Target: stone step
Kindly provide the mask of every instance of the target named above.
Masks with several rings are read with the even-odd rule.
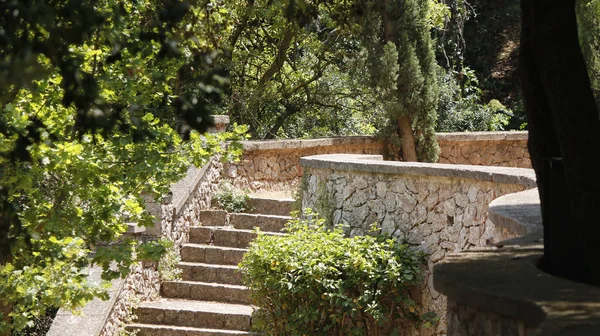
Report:
[[[223,210],[201,210],[199,215],[199,219],[201,223],[205,226],[223,226],[227,225],[227,211]]]
[[[212,301],[229,303],[246,304],[250,304],[250,297],[248,288],[243,286],[214,283],[210,283],[190,281],[166,281],[162,283],[161,290],[161,296],[167,298],[177,298],[204,301]]]
[[[216,246],[243,248],[247,248],[251,242],[256,238],[257,234],[252,230],[241,230],[228,227],[190,227],[190,243],[205,244],[209,242]],[[268,235],[283,235],[283,233],[265,232]]]
[[[256,196],[250,196],[248,204],[251,208],[250,213],[257,214],[277,215],[282,216],[289,216],[292,209],[292,205],[294,200],[290,198],[282,199],[267,198]]]
[[[269,232],[281,232],[287,222],[291,220],[291,216],[268,215],[258,214],[234,213],[229,214],[229,225],[237,229],[252,230],[257,227],[262,231]]]
[[[128,332],[133,332],[137,331],[136,335],[139,336],[246,336],[255,335],[255,333],[244,331],[226,330],[210,329],[185,327],[165,325],[143,324],[136,324],[128,324],[125,328]]]
[[[201,244],[184,244],[181,249],[181,258],[183,262],[189,262],[204,263],[222,265],[237,265],[242,260],[243,256],[247,249],[235,248]]]
[[[136,323],[143,324],[168,325],[173,325],[181,327],[203,328],[212,329],[246,331],[250,331],[250,325],[253,308],[248,305],[233,304],[175,299],[166,299],[162,298],[156,301],[142,303],[135,309],[134,313],[137,317]]]
[[[182,271],[181,278],[185,281],[197,281],[213,283],[217,283],[235,285],[242,285],[242,278],[241,273],[238,267],[231,265],[218,265],[203,263],[185,262],[181,262],[177,265]]]

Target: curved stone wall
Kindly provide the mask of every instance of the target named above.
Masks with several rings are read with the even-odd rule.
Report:
[[[300,163],[300,157],[323,154],[385,154],[385,145],[372,136],[353,136],[349,137],[297,140],[243,141],[243,154],[239,162],[227,164],[223,172],[224,177],[232,179],[236,186],[253,190],[288,190],[296,187],[303,173]],[[439,163],[443,163],[531,168],[527,147],[527,132],[473,132],[471,133],[438,133],[437,137],[441,148]]]
[[[425,311],[433,311],[442,319],[436,329],[421,331],[427,334],[446,335],[446,297],[440,294],[433,286],[432,268],[448,254],[494,243],[518,236],[518,232],[513,232],[509,228],[497,227],[489,219],[488,206],[491,201],[500,196],[535,187],[535,175],[531,169],[413,163],[383,161],[380,155],[319,155],[300,159],[304,174],[302,185],[302,208],[313,208],[331,220],[333,224],[343,223],[349,225],[348,231],[351,236],[367,234],[372,223],[376,223],[381,230],[400,238],[405,238],[409,243],[422,249],[429,254],[427,278],[419,298]],[[413,336],[420,333],[416,330],[412,330]]]
[[[465,253],[452,254],[434,268],[434,287],[448,296],[448,308],[447,315],[449,336],[542,335],[600,335],[600,288],[555,277],[539,269],[540,262],[543,255],[543,233],[538,193],[537,189],[501,196],[490,204],[490,217],[496,225],[519,233],[519,237],[504,241],[492,247],[480,247]]]

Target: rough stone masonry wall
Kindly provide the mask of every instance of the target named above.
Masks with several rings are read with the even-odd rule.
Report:
[[[165,238],[175,243],[175,247],[178,251],[181,246],[189,241],[189,235],[190,227],[199,223],[200,211],[210,207],[211,196],[217,190],[221,174],[222,164],[218,157],[215,157],[201,169],[191,167],[186,178],[171,187],[172,195],[164,204],[149,204],[150,210],[156,212],[159,208],[161,213],[153,213],[160,221],[156,225],[159,230],[155,231],[158,237]],[[125,278],[123,287],[99,336],[112,336],[121,328],[122,324],[131,318],[131,310],[139,302],[152,300],[158,297],[160,289],[160,276],[155,262],[142,262],[133,266],[129,275]]]
[[[503,316],[496,313],[479,310],[474,309],[465,305],[458,304],[453,301],[449,301],[447,315],[448,331],[448,335],[473,335],[524,336],[530,335],[535,331],[528,327],[521,321],[507,316]]]
[[[419,168],[414,168],[415,174],[392,174],[372,173],[355,170],[338,170],[311,168],[305,167],[302,204],[303,208],[312,208],[327,216],[331,216],[333,224],[343,223],[348,224],[350,235],[363,235],[368,233],[369,227],[374,221],[384,231],[396,237],[403,238],[430,254],[426,279],[421,292],[421,300],[424,311],[433,311],[442,319],[436,328],[419,332],[413,329],[412,335],[446,335],[446,298],[434,289],[431,270],[435,264],[444,258],[446,254],[507,239],[514,236],[511,232],[494,226],[488,218],[488,205],[495,197],[527,189],[522,185],[482,181],[466,178],[443,177],[418,174]]]
[[[527,144],[528,139],[527,132],[475,132],[471,133],[438,133],[437,137],[441,150],[439,159],[439,163],[463,164],[476,165],[531,168],[531,163],[528,151]]]
[[[221,173],[223,166],[219,156],[214,156],[210,162],[201,169],[193,168],[198,172],[192,176],[188,175],[185,179],[179,182],[171,188],[173,193],[172,200],[162,205],[161,226],[161,237],[167,238],[175,243],[176,248],[180,248],[182,244],[189,242],[189,236],[190,226],[197,225],[200,221],[200,211],[210,208],[212,195],[217,191],[221,177]]]
[[[276,191],[295,190],[303,174],[303,170],[300,164],[300,158],[304,156],[335,153],[368,154],[380,154],[383,150],[383,144],[373,137],[351,137],[299,140],[253,141],[244,142],[243,155],[238,163],[225,164],[223,172],[226,178],[231,179],[235,186],[252,190],[269,190]]]
[[[159,296],[160,288],[160,279],[155,262],[141,262],[131,267],[130,273],[125,279],[120,292],[117,298],[104,326],[98,335],[101,336],[111,336],[118,335],[123,323],[131,319],[131,311],[134,306],[143,301],[150,301],[155,299]]]
[[[236,186],[253,190],[272,190],[277,191],[295,189],[303,173],[302,168],[299,163],[301,157],[313,155],[338,153],[353,154],[384,154],[385,145],[374,137],[366,136],[302,140],[248,141],[243,143],[243,154],[239,162],[226,165],[223,171],[225,177],[232,180]],[[438,133],[437,137],[441,148],[439,163],[443,163],[530,168],[531,166],[527,149],[527,132],[474,132],[470,133]]]

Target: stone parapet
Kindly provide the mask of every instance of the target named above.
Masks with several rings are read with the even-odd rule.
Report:
[[[209,116],[213,124],[213,126],[208,129],[209,134],[210,133],[216,133],[225,132],[227,128],[230,123],[230,119],[229,116],[225,115],[212,115],[210,116]]]
[[[236,186],[253,190],[268,190],[279,191],[295,189],[303,172],[300,162],[301,157],[319,154],[336,153],[381,154],[384,148],[383,144],[373,137],[367,136],[358,136],[354,137],[326,138],[320,139],[298,140],[248,141],[242,142],[243,148],[243,154],[239,162],[225,165],[223,172],[225,177],[231,179]]]
[[[463,132],[459,133],[437,133],[437,139],[441,149],[439,163],[463,164],[476,165],[530,168],[531,166],[527,145],[528,137],[528,132]]]
[[[541,215],[537,188],[528,191],[502,196],[490,203],[490,217],[494,224],[518,233],[517,237],[503,241],[492,247],[481,247],[465,253],[450,254],[445,260],[434,268],[434,287],[448,297],[448,336],[503,335],[600,335],[600,288],[570,281],[553,276],[540,270],[538,266],[543,255]]]
[[[211,197],[217,189],[221,174],[222,164],[219,157],[215,156],[201,168],[189,167],[186,177],[171,186],[171,195],[165,199],[162,204],[148,202],[147,205],[158,219],[153,227],[148,232],[158,237],[167,239],[174,242],[176,250],[189,241],[190,227],[200,222],[202,211],[210,207]],[[131,316],[132,308],[139,302],[152,300],[158,297],[161,280],[155,263],[140,263],[132,268],[130,273],[125,280],[125,284],[112,308],[104,326],[99,336],[113,336]]]
[[[411,163],[384,161],[377,155],[337,155],[320,155],[302,158],[301,163],[305,172],[302,181],[302,207],[314,209],[334,224],[345,224],[349,235],[364,235],[369,233],[370,227],[374,222],[379,229],[422,249],[429,255],[426,279],[418,299],[422,303],[424,311],[432,311],[442,318],[437,327],[429,330],[413,330],[410,335],[446,335],[446,297],[436,290],[431,269],[449,254],[498,243],[503,240],[516,237],[519,233],[511,231],[511,226],[497,226],[489,219],[488,204],[498,197],[535,187],[535,174],[531,169],[440,164]]]
[[[239,162],[226,165],[224,171],[224,177],[231,179],[236,186],[256,190],[288,190],[296,187],[303,172],[300,162],[300,157],[324,154],[374,154],[381,155],[385,153],[385,143],[372,136],[352,136],[334,138],[255,141],[242,141],[243,153]],[[438,133],[437,137],[441,148],[439,163],[490,166],[500,166],[530,168],[530,163],[527,148],[527,132],[468,132],[466,133]]]

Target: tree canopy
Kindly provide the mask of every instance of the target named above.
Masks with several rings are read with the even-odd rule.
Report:
[[[153,219],[145,209],[144,198],[158,199],[167,193],[170,185],[182,178],[191,164],[202,166],[215,153],[229,159],[236,148],[225,149],[223,141],[242,139],[244,128],[234,127],[233,133],[200,135],[210,124],[209,116],[228,83],[227,73],[213,62],[219,55],[205,26],[194,24],[212,14],[209,8],[198,3],[175,1],[143,1],[126,3],[111,0],[42,2],[32,1],[7,1],[0,3],[0,227],[0,311],[3,315],[0,330],[21,329],[28,325],[49,306],[77,308],[96,296],[105,297],[104,289],[88,283],[83,269],[93,263],[103,265],[103,279],[109,279],[126,274],[131,264],[142,258],[157,258],[164,249],[159,243],[140,244],[122,237],[130,222],[148,226]]]

